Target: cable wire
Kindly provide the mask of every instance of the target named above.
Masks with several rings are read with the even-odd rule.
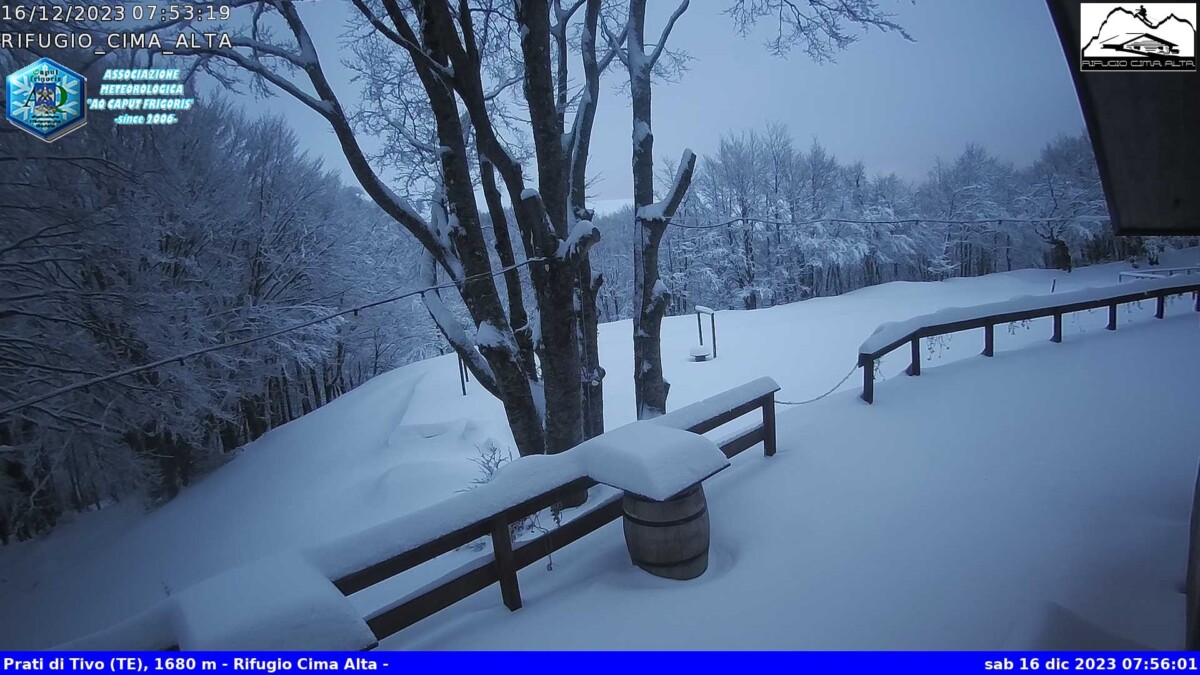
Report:
[[[537,257],[491,272],[464,277],[460,280],[427,287],[376,300],[253,337],[222,343],[172,356],[61,387],[28,399],[0,408],[0,417],[74,391],[160,367],[171,363],[268,339],[299,330],[343,316],[433,291],[455,287],[459,284],[478,279],[497,276],[533,263],[545,262],[547,258]]]
[[[787,405],[792,406],[809,404],[820,400],[833,393],[842,386],[859,367],[856,363],[838,383],[828,390],[820,395],[810,399],[802,401],[789,401],[776,399],[775,403],[779,405]]]

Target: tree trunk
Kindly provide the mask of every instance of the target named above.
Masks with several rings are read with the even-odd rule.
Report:
[[[632,101],[633,143],[632,165],[634,188],[635,230],[637,237],[633,250],[635,268],[633,330],[635,399],[637,419],[645,419],[664,415],[670,384],[664,379],[661,356],[661,322],[670,297],[666,287],[660,284],[658,261],[659,244],[665,232],[666,224],[663,220],[647,220],[644,211],[654,203],[651,67],[644,50],[644,37],[646,0],[633,0],[630,4],[630,26],[628,64]]]

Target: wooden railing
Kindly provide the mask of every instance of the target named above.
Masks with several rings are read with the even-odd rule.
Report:
[[[463,525],[461,506],[478,507],[474,492],[487,493],[490,484],[378,527],[309,548],[300,554],[347,596],[394,577],[482,538],[491,538],[492,553],[483,554],[429,584],[368,615],[364,620],[377,642],[493,584],[499,584],[503,603],[512,611],[523,605],[516,572],[622,516],[621,494],[610,495],[585,506],[566,522],[532,539],[514,542],[509,526],[597,485],[593,479],[578,472],[530,497],[494,510]],[[761,411],[761,421],[715,442],[728,458],[762,442],[766,457],[776,453],[774,396],[780,387],[770,378],[762,378],[665,415],[648,422],[701,434],[713,431],[752,412]],[[57,647],[72,650],[178,650],[180,639],[171,628],[179,608],[168,599],[117,625]],[[343,554],[366,542],[374,543],[393,535],[406,541],[391,548],[389,554],[365,553],[378,558],[352,557],[349,563]],[[454,530],[422,538],[421,531],[436,531],[427,520],[443,517]],[[344,565],[353,565],[353,572],[336,572]],[[242,611],[240,607],[229,607],[231,613]]]
[[[1156,298],[1156,318],[1163,319],[1165,312],[1165,299],[1170,296],[1196,293],[1195,311],[1200,311],[1200,280],[1168,279],[1144,280],[1112,287],[1017,299],[974,307],[945,310],[897,324],[906,328],[898,334],[889,333],[882,345],[873,337],[865,342],[859,353],[858,364],[864,371],[861,398],[868,403],[874,402],[874,366],[876,361],[907,343],[911,350],[911,362],[906,371],[911,376],[920,376],[920,339],[980,328],[984,328],[984,346],[982,354],[987,357],[994,356],[994,329],[996,325],[1053,316],[1052,342],[1062,342],[1062,318],[1067,313],[1108,307],[1107,330],[1116,330],[1118,305]],[[880,326],[881,331],[890,326]]]
[[[1123,282],[1127,279],[1155,279],[1166,278],[1178,275],[1185,275],[1200,274],[1200,266],[1187,266],[1185,267],[1176,267],[1172,268],[1154,267],[1147,268],[1139,271],[1127,271],[1118,273],[1118,282]]]
[[[347,596],[390,578],[483,537],[491,537],[493,552],[479,557],[438,580],[367,617],[367,624],[378,639],[383,639],[493,584],[499,583],[502,601],[513,612],[523,606],[516,572],[622,516],[621,494],[612,495],[593,505],[585,505],[583,512],[567,522],[535,538],[513,544],[510,534],[510,525],[555,505],[569,496],[598,485],[592,478],[582,477],[553,488],[512,507],[420,545],[410,550],[334,580],[334,585]],[[732,404],[715,411],[710,401],[702,401],[657,418],[654,422],[699,434],[714,430],[756,410],[761,410],[763,421],[717,443],[725,455],[730,458],[761,442],[766,456],[774,456],[776,449],[774,397],[779,387],[766,377],[725,393],[719,398]]]

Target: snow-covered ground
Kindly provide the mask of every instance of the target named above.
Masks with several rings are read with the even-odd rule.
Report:
[[[525,609],[510,615],[491,588],[384,642],[387,648],[990,648],[1034,646],[1103,632],[1154,647],[1181,646],[1186,527],[1200,438],[1200,358],[1197,320],[1188,299],[1171,302],[1166,321],[1152,320],[1153,304],[1120,311],[1121,330],[1107,333],[1103,310],[1066,318],[1064,345],[1049,344],[1049,320],[997,329],[996,359],[983,359],[979,330],[929,344],[921,378],[895,377],[906,366],[907,350],[884,359],[873,407],[857,399],[858,375],[824,401],[780,411],[780,455],[768,460],[750,451],[709,483],[714,553],[710,572],[692,583],[661,581],[631,567],[615,523],[556,554],[552,571],[536,564],[520,573]],[[72,518],[42,540],[0,548],[0,648],[44,648],[107,626],[225,569],[278,552],[337,538],[455,495],[479,475],[471,459],[488,439],[511,445],[500,405],[473,383],[461,397],[454,358],[442,357],[406,367],[375,379],[324,408],[271,433],[164,507],[148,514],[134,503]],[[670,318],[664,323],[664,351],[673,407],[683,405],[765,374],[781,383],[780,399],[801,400],[820,394],[842,378],[854,363],[858,346],[879,324],[941,309],[1038,294],[1115,284],[1122,264],[1062,272],[1033,270],[933,283],[896,283],[762,311],[718,313],[718,360],[691,364],[686,354],[696,341],[694,316]],[[629,322],[617,322],[600,331],[609,429],[633,420]],[[364,613],[463,562],[471,553],[451,554],[352,598]],[[1196,264],[1197,252],[1188,250],[1167,264]]]

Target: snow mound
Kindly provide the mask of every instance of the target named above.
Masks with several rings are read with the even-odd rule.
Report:
[[[597,482],[658,501],[663,501],[729,466],[729,461],[713,441],[703,436],[643,421],[624,426],[587,441],[568,453],[577,452],[582,454],[588,475]]]
[[[1026,651],[1148,651],[1147,646],[1107,631],[1057,603],[1049,602],[1019,621],[1003,645],[1003,650]]]
[[[120,650],[159,651],[178,644],[179,627],[182,623],[178,604],[174,602],[161,602],[152,608],[103,630],[54,647],[55,650],[68,651],[105,651]]]
[[[182,612],[179,646],[186,650],[270,650],[293,649],[300,645],[309,650],[359,650],[375,645],[374,635],[351,602],[326,578],[310,565],[295,556],[280,555],[262,559],[200,583],[183,591],[177,599]]]
[[[108,629],[57,647],[66,650],[156,650],[174,646],[187,650],[281,650],[302,647],[314,650],[361,650],[376,644],[374,635],[350,600],[313,567],[296,556],[277,555],[261,559],[199,583],[161,602],[149,610]]]

